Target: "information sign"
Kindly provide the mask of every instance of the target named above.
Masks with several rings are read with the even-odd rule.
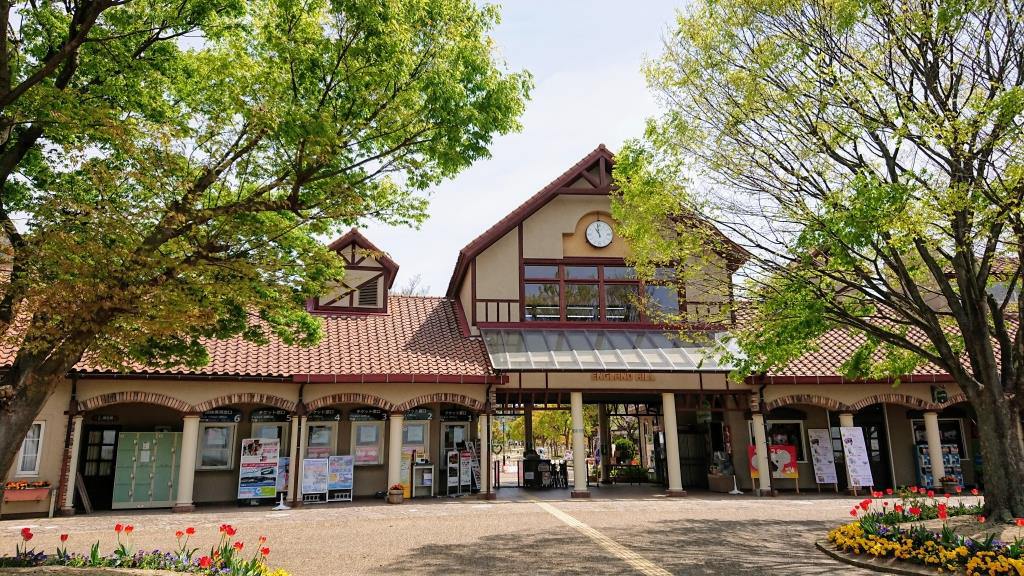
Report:
[[[238,499],[275,498],[277,491],[280,449],[280,443],[279,439],[261,438],[242,439],[238,492]]]
[[[830,433],[828,429],[808,429],[807,432],[810,444],[810,449],[816,484],[837,484],[837,476]]]
[[[840,429],[846,465],[852,487],[869,487],[874,485],[868,453],[865,445],[862,427],[841,427]]]

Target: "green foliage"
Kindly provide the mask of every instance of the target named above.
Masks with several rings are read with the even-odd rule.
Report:
[[[636,455],[636,447],[633,441],[628,438],[621,437],[615,439],[613,443],[615,451],[616,457],[622,460],[629,461]]]
[[[11,322],[14,309],[31,315],[21,354],[62,359],[64,372],[87,347],[91,358],[117,370],[137,365],[197,367],[208,362],[207,340],[237,337],[263,344],[274,336],[289,344],[309,345],[320,339],[320,323],[305,311],[306,301],[343,276],[342,262],[317,239],[367,219],[416,226],[426,217],[425,191],[485,156],[494,135],[516,130],[532,80],[527,73],[508,73],[496,58],[488,33],[498,21],[498,9],[464,0],[309,0],[187,0],[170,4],[156,0],[130,0],[118,3],[17,2],[19,43],[8,44],[11,78],[0,78],[0,179],[3,183],[0,214],[12,248],[13,276],[3,287],[2,321]],[[76,56],[49,68],[47,62],[63,45]],[[15,231],[10,217],[16,211],[28,220],[21,234]]]

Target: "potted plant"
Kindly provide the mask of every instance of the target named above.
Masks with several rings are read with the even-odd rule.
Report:
[[[401,504],[404,499],[404,485],[400,483],[397,483],[389,487],[387,498],[388,503],[393,504]]]
[[[26,501],[39,501],[44,500],[49,496],[50,484],[48,481],[12,481],[4,484],[3,489],[3,502]]]
[[[951,493],[956,491],[960,486],[959,482],[956,477],[951,475],[947,475],[940,478],[940,482],[943,490],[947,493]]]

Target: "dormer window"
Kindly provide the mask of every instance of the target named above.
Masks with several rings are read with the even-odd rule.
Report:
[[[338,284],[329,288],[326,293],[311,301],[309,307],[311,311],[346,313],[381,313],[387,311],[387,294],[397,275],[398,267],[386,254],[370,242],[358,230],[353,229],[330,245],[344,260],[346,271],[343,280]]]

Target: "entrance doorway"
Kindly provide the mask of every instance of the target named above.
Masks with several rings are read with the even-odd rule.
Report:
[[[683,486],[704,488],[708,487],[707,473],[709,464],[707,447],[708,437],[707,425],[701,424],[693,425],[680,425],[678,430],[681,479]]]
[[[92,509],[97,510],[111,510],[114,481],[117,447],[120,426],[101,426],[93,425],[83,428],[84,440],[79,457],[84,487]]]
[[[854,416],[854,425],[862,428],[869,459],[870,466],[876,489],[895,488],[892,484],[892,473],[890,464],[889,445],[885,423],[884,406],[877,404],[863,409]]]

